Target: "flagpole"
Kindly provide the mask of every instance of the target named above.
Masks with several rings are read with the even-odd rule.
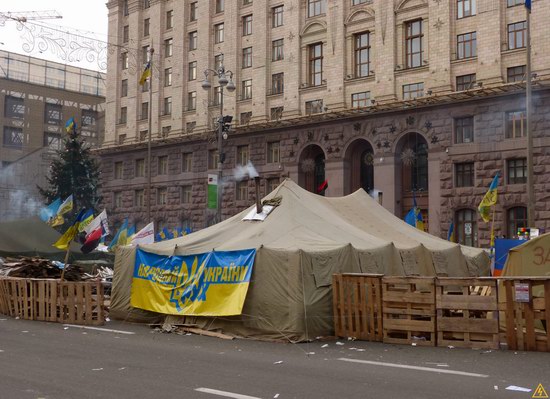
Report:
[[[531,8],[526,7],[527,16],[526,21],[526,43],[527,49],[526,76],[526,128],[527,150],[527,190],[528,198],[527,209],[528,227],[535,227],[534,202],[534,188],[533,165],[533,137],[531,127],[532,101],[532,76],[531,53],[531,34],[530,30]]]
[[[72,241],[68,243],[67,250],[64,261],[64,266],[61,275],[60,280],[63,281],[66,268],[67,268],[67,263],[69,259],[70,251],[70,243],[73,241],[71,240]]]
[[[149,85],[149,89],[148,130],[147,162],[147,221],[151,221],[151,153],[152,131],[152,107],[153,109],[152,97],[153,85],[152,87],[153,77],[153,62],[154,48],[151,47],[150,52],[150,57],[149,64],[150,68]]]

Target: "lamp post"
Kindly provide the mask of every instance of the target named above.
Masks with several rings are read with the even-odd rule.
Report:
[[[223,186],[222,182],[223,174],[223,163],[225,160],[225,156],[223,153],[223,140],[227,138],[227,134],[224,130],[225,124],[231,122],[232,118],[231,116],[224,117],[223,111],[224,97],[224,87],[230,92],[235,91],[236,87],[232,80],[233,74],[230,70],[226,71],[224,66],[220,65],[217,71],[212,69],[208,69],[204,70],[205,78],[202,84],[202,88],[208,90],[212,87],[209,79],[209,75],[212,74],[218,78],[218,83],[220,87],[220,99],[219,97],[220,115],[218,121],[217,148],[218,152],[218,171],[217,194],[217,202],[216,215],[217,223],[221,222],[222,218],[222,194]],[[229,80],[227,77],[229,74]]]

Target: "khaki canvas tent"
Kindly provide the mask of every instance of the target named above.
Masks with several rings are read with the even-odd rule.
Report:
[[[211,227],[186,236],[140,247],[147,251],[164,255],[187,255],[219,250],[257,249],[251,282],[241,316],[225,318],[207,318],[187,317],[177,323],[197,324],[201,328],[220,331],[238,336],[274,339],[302,340],[333,334],[332,300],[331,283],[333,274],[342,272],[381,273],[388,275],[457,276],[489,275],[489,259],[483,250],[459,246],[413,228],[387,211],[362,190],[342,198],[326,198],[306,191],[288,179],[265,198],[270,200],[280,196],[281,202],[264,221],[242,221],[244,217],[253,207]],[[130,295],[136,248],[129,246],[120,248],[116,254],[111,305],[111,317],[137,321],[153,320],[155,315],[130,307]]]

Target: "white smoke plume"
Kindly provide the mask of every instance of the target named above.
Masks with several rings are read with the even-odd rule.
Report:
[[[251,179],[259,176],[258,172],[257,171],[251,161],[249,161],[246,166],[240,165],[238,165],[234,170],[234,176],[235,180],[239,181],[244,180],[247,176]]]

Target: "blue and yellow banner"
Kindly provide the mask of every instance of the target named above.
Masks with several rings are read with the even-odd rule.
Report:
[[[187,256],[164,256],[146,252],[138,249],[136,253],[136,258],[131,291],[131,306],[163,314],[198,316],[229,316],[241,314],[251,277],[256,251],[255,249],[236,251],[219,251]]]

